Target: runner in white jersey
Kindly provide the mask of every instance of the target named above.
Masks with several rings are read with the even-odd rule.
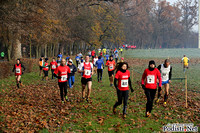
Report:
[[[165,90],[164,100],[164,104],[166,104],[168,98],[169,92],[169,83],[171,83],[172,71],[172,66],[171,68],[169,59],[167,59],[163,62],[165,63],[158,66],[158,70],[160,70],[162,81],[162,86],[164,86]],[[156,102],[158,103],[161,95],[161,89],[158,89],[158,98]]]

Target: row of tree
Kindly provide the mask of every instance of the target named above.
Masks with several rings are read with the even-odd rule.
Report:
[[[103,46],[109,47],[117,47],[123,43],[133,44],[140,48],[179,47],[197,47],[197,34],[191,30],[194,25],[197,24],[197,0],[179,0],[176,4],[172,5],[164,0],[156,2],[153,0],[93,0],[91,1],[85,0],[17,0],[13,1],[9,0],[0,0],[0,44],[5,48],[8,60],[22,57],[22,46],[26,48],[30,56],[40,57],[42,55],[51,57],[56,56],[59,52],[71,55],[79,52],[80,51],[85,52],[89,49],[95,48]],[[194,44],[189,46],[191,42]]]

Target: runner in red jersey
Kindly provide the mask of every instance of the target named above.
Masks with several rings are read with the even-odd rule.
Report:
[[[122,99],[123,101],[123,105],[124,103],[123,110],[123,118],[126,118],[127,103],[128,99],[129,91],[129,86],[131,90],[131,92],[134,92],[133,88],[132,88],[130,76],[130,71],[126,69],[128,69],[128,64],[125,62],[121,62],[119,63],[118,64],[117,71],[115,76],[114,83],[115,87],[117,91],[117,94],[118,100],[113,107],[113,113],[116,114],[116,110],[117,106],[121,105],[122,103]],[[117,83],[118,80],[118,85]]]
[[[86,56],[85,58],[85,62],[81,63],[78,68],[80,70],[77,72],[82,73],[82,77],[81,81],[82,85],[82,98],[85,99],[85,90],[87,84],[88,90],[87,96],[86,99],[88,103],[90,99],[90,98],[92,83],[92,76],[94,72],[93,71],[93,65],[90,61],[89,63],[89,56]]]
[[[110,86],[113,86],[113,81],[115,66],[115,61],[113,60],[113,56],[111,55],[109,60],[106,62],[106,66],[108,67],[108,73],[110,81]]]
[[[23,64],[22,65],[20,59],[17,59],[17,62],[14,66],[12,71],[16,73],[15,74],[17,86],[19,89],[19,82],[20,84],[21,85],[22,85],[21,80],[21,75],[24,73],[25,69],[25,68]],[[22,70],[23,67],[23,72]]]
[[[44,75],[42,79],[43,81],[44,79],[44,77],[47,82],[48,78],[48,73],[50,65],[48,63],[48,58],[45,58],[45,62],[43,64],[43,71]]]
[[[151,113],[153,105],[153,101],[155,97],[157,86],[157,78],[159,81],[159,88],[161,88],[162,82],[160,71],[156,68],[155,61],[151,60],[150,62],[149,60],[149,68],[145,70],[142,76],[142,88],[144,89],[146,97],[147,97],[146,110],[146,117],[150,117],[151,115]]]
[[[52,78],[53,80],[53,76],[54,72],[57,67],[57,61],[56,63],[55,58],[53,58],[52,62],[50,64],[52,74]]]
[[[61,65],[57,67],[55,71],[54,72],[54,76],[58,78],[58,83],[60,90],[60,94],[62,102],[63,104],[64,102],[64,98],[65,96],[66,101],[69,102],[69,100],[67,96],[67,90],[68,74],[71,72],[70,69],[66,64],[66,60],[64,59],[61,60]],[[63,90],[64,92],[64,96],[63,95]]]

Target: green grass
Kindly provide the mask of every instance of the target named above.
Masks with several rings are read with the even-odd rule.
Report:
[[[200,56],[200,49],[195,49],[189,48],[191,49],[142,49],[128,50],[125,55],[127,56],[125,57],[132,58],[161,58],[182,58],[184,54],[189,58],[191,59],[192,58],[199,58]]]

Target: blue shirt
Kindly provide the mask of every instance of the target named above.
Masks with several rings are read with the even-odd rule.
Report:
[[[67,60],[71,57],[66,57],[66,61]]]
[[[118,58],[118,53],[115,53],[115,58]]]
[[[109,55],[107,54],[105,56],[107,61],[109,59]]]
[[[104,63],[102,59],[98,59],[96,62],[97,69],[103,69],[102,64],[104,67]]]
[[[101,60],[104,61],[104,58],[102,56]]]
[[[75,58],[76,61],[79,61],[80,59],[79,55],[78,57],[77,55]]]
[[[59,54],[58,57],[62,58],[62,54]]]

